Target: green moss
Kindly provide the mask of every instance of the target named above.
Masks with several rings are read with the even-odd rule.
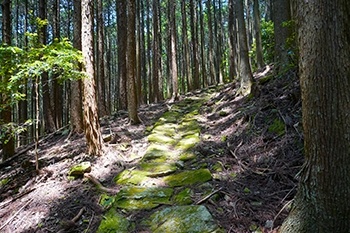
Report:
[[[156,177],[168,175],[175,172],[177,169],[177,167],[175,163],[156,163],[144,162],[139,165],[141,170],[146,171],[150,173],[146,176],[152,177]]]
[[[173,192],[173,188],[155,188],[133,187],[128,187],[123,189],[116,195],[115,202],[116,207],[128,210],[153,209],[161,204],[171,204],[170,198]]]
[[[192,135],[188,135],[183,138],[177,143],[175,148],[178,149],[185,151],[191,149],[189,148],[193,148],[200,140],[199,136],[195,134],[190,134]]]
[[[177,124],[173,124],[170,123],[166,124],[159,125],[153,128],[152,132],[159,133],[163,134],[170,137],[175,135],[176,131]]]
[[[89,162],[83,162],[70,168],[70,171],[68,172],[68,176],[80,176],[84,175],[84,173],[92,172],[91,171],[91,163]]]
[[[145,155],[144,156],[143,161],[151,161],[152,159],[152,162],[165,162],[167,159],[172,158],[176,155],[171,151],[171,148],[167,145],[151,144],[146,151]]]
[[[173,197],[174,202],[178,205],[188,205],[193,203],[192,199],[191,197],[193,193],[191,189],[190,188],[186,188],[182,190],[177,194]]]
[[[9,183],[9,178],[5,178],[5,179],[0,180],[0,187],[4,186]]]
[[[212,169],[216,172],[222,172],[223,170],[223,166],[221,162],[216,162],[212,167]]]
[[[99,204],[106,209],[109,209],[113,204],[115,200],[115,197],[114,196],[110,196],[106,194],[102,194],[100,197],[100,199]]]
[[[285,132],[285,127],[284,123],[280,120],[279,119],[275,119],[273,123],[269,126],[268,130],[270,133],[274,133],[278,135],[279,136],[283,135]]]
[[[146,221],[146,225],[148,225],[153,233],[175,233],[192,232],[209,233],[216,232],[218,227],[208,210],[203,206],[177,206],[173,207],[169,207],[156,212],[150,216],[150,218]]]
[[[115,182],[120,185],[124,184],[125,185],[140,185],[146,183],[151,179],[148,175],[151,174],[147,171],[144,171],[135,169],[133,170],[125,170],[117,175],[115,178]]]
[[[152,143],[166,144],[170,145],[174,145],[176,142],[176,140],[171,137],[165,135],[160,133],[153,133],[148,136],[148,141]]]
[[[164,178],[165,183],[169,185],[170,187],[181,186],[191,185],[199,183],[203,183],[212,179],[211,172],[207,169],[200,169],[198,170],[194,170],[184,171],[180,173],[176,174],[170,175]]]
[[[186,161],[194,159],[197,157],[195,153],[193,152],[187,151],[183,153],[179,156],[179,160],[184,161]]]
[[[116,233],[114,232],[123,233],[127,233],[131,231],[130,226],[131,228],[131,225],[129,221],[115,210],[115,209],[112,208],[105,214],[103,218],[97,231],[97,233]]]

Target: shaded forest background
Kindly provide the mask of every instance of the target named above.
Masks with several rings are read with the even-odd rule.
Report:
[[[246,95],[251,93],[250,89],[253,85],[252,72],[274,62],[278,72],[283,73],[296,65],[294,24],[291,18],[291,6],[289,1],[212,0],[202,1],[194,0],[177,2],[156,0],[131,1],[135,8],[130,8],[126,1],[98,0],[94,1],[84,1],[91,5],[91,34],[93,41],[91,53],[93,65],[94,89],[93,97],[97,102],[98,119],[121,110],[130,110],[144,104],[154,103],[167,99],[177,100],[179,94],[214,85],[231,82],[241,86],[241,94]],[[71,132],[84,132],[83,113],[84,79],[79,71],[84,59],[78,51],[87,46],[82,39],[82,22],[81,1],[50,0],[30,1],[11,0],[3,1],[1,16],[1,77],[2,109],[1,135],[4,159],[12,156],[15,147],[31,143],[41,136],[70,125]],[[131,50],[136,54],[133,63],[128,56],[129,43],[134,36],[135,42]],[[134,77],[131,84],[135,89],[133,93],[136,100],[132,101],[127,95],[130,90],[130,77]]]

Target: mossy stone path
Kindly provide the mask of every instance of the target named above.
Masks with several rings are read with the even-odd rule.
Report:
[[[151,127],[147,128],[149,146],[138,166],[123,171],[115,177],[115,182],[123,187],[119,193],[114,196],[102,195],[100,204],[108,210],[101,223],[98,232],[102,233],[113,232],[131,232],[136,230],[143,229],[147,232],[167,232],[171,233],[196,232],[224,232],[218,226],[207,208],[203,205],[195,205],[193,198],[193,188],[202,186],[203,195],[210,193],[212,188],[208,182],[213,178],[210,172],[205,166],[194,167],[188,165],[193,163],[200,164],[200,160],[193,149],[200,140],[200,127],[197,119],[200,106],[209,98],[209,94],[204,94],[200,97],[189,97],[174,105]],[[138,215],[142,217],[133,217]]]

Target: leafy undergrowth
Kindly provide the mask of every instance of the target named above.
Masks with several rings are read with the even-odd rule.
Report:
[[[266,74],[260,73],[255,77],[259,85],[259,96],[248,98],[236,96],[236,88],[231,84],[219,87],[211,88],[184,95],[183,99],[211,92],[213,97],[205,102],[199,110],[198,123],[200,130],[200,141],[191,151],[196,154],[197,160],[187,160],[185,166],[196,166],[210,171],[213,177],[209,183],[213,191],[207,198],[197,186],[191,196],[193,202],[204,205],[222,228],[227,232],[275,232],[287,215],[292,199],[296,192],[297,182],[296,175],[302,163],[302,136],[299,86],[297,77],[292,71],[280,76],[275,76],[266,70]],[[161,116],[178,103],[165,102],[141,107],[139,113],[144,124],[136,126],[129,126],[126,113],[122,111],[100,120],[106,140],[105,155],[98,158],[91,158],[85,155],[86,147],[83,135],[70,136],[67,130],[63,129],[41,140],[39,153],[42,172],[37,176],[34,170],[33,156],[33,147],[21,148],[16,156],[11,161],[0,164],[0,232],[96,232],[105,213],[105,206],[100,205],[101,192],[89,181],[82,179],[70,181],[67,177],[70,167],[84,161],[90,161],[92,165],[91,175],[97,178],[104,186],[115,189],[122,188],[115,184],[114,178],[123,171],[139,166],[149,146],[149,142],[146,136],[149,128],[154,126]],[[136,220],[148,215],[148,211],[138,211],[128,216],[128,220]],[[134,232],[142,232],[136,228]]]

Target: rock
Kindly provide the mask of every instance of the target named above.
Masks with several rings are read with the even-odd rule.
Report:
[[[174,207],[169,207],[156,212],[150,216],[146,223],[149,227],[153,233],[172,233],[195,232],[202,233],[221,232],[218,226],[209,212],[205,206],[176,206]]]
[[[207,182],[208,181],[212,179],[212,175],[208,169],[201,169],[197,170],[190,170],[175,174],[164,177],[164,182],[171,187],[175,187],[182,186],[190,185]]]
[[[91,171],[91,163],[89,162],[83,162],[70,168],[69,173],[68,171],[68,176],[74,176],[72,177],[83,176],[85,172],[86,173],[92,172]]]
[[[131,228],[131,225],[129,221],[125,217],[120,214],[114,209],[112,207],[104,216],[104,217],[101,222],[97,231],[97,233],[109,233],[114,232],[123,233],[127,233],[131,231],[130,226]]]

